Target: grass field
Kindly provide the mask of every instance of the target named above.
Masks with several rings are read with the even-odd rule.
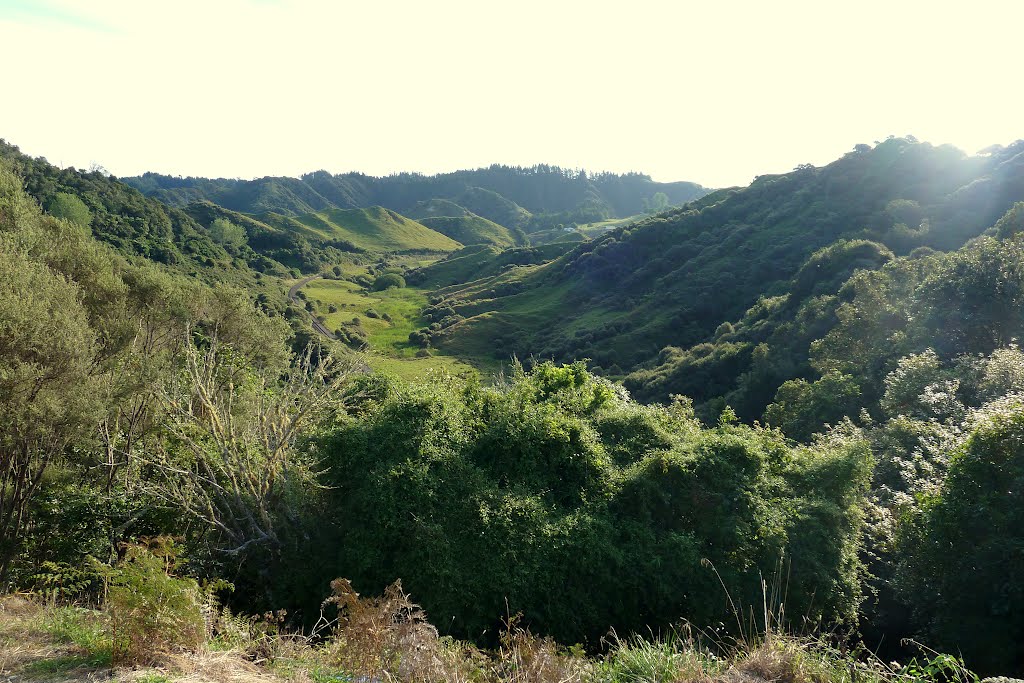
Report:
[[[369,291],[352,281],[318,279],[310,282],[301,289],[308,300],[316,301],[326,327],[333,330],[356,321],[366,331],[369,342],[368,362],[375,369],[386,371],[407,379],[421,378],[440,371],[458,375],[482,373],[486,377],[498,369],[499,364],[490,359],[470,362],[448,355],[416,356],[422,349],[408,341],[409,334],[427,324],[420,316],[420,312],[428,303],[428,290],[410,287],[389,289],[382,291]],[[365,266],[346,265],[342,267],[346,275],[367,271]],[[410,259],[409,266],[422,265],[430,259],[414,260]],[[337,308],[336,312],[328,312],[332,305]]]

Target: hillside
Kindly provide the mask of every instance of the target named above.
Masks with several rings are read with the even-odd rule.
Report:
[[[440,233],[390,210],[376,206],[363,209],[331,209],[293,217],[274,213],[261,214],[256,216],[259,221],[279,229],[301,235],[308,239],[324,242],[347,243],[360,250],[378,252],[453,251],[461,247],[460,243]]]
[[[618,229],[583,244],[549,264],[504,272],[489,279],[445,290],[442,305],[465,319],[433,335],[432,343],[459,353],[552,357],[556,359],[585,358],[614,375],[673,362],[661,349],[691,347],[712,339],[721,323],[735,322],[760,300],[786,294],[799,270],[812,253],[841,239],[871,239],[901,255],[919,247],[952,250],[989,227],[1016,201],[1024,198],[1024,157],[1021,143],[978,158],[967,156],[955,149],[893,138],[872,148],[863,145],[824,168],[803,167],[788,174],[758,177],[748,188],[717,191],[684,207]],[[638,374],[630,386],[648,399],[666,400],[670,393],[687,393],[702,401],[718,393],[693,381],[649,383]],[[751,348],[733,349],[731,377],[739,376],[749,366]]]
[[[495,165],[485,168],[427,176],[407,172],[378,178],[357,173],[333,174],[321,170],[298,178],[270,177],[253,180],[182,178],[150,173],[124,180],[142,192],[172,206],[182,207],[197,201],[209,201],[239,212],[251,214],[274,213],[292,217],[333,208],[363,208],[379,205],[405,214],[418,203],[438,199],[451,201],[491,221],[509,228],[540,229],[564,223],[583,223],[640,214],[658,193],[663,193],[670,205],[679,205],[704,195],[709,190],[690,182],[659,183],[642,174],[591,173],[543,165],[526,168]]]
[[[566,253],[574,245],[568,244],[550,244],[520,248],[508,248],[502,249],[493,245],[471,245],[450,254],[444,259],[413,271],[408,276],[409,283],[425,287],[434,288],[457,287],[466,283],[495,276],[512,268],[522,266],[530,266],[545,263]]]

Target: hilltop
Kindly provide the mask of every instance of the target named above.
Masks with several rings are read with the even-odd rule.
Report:
[[[529,238],[519,229],[514,227],[510,229],[476,214],[448,200],[436,199],[418,203],[406,213],[411,218],[466,245],[489,244],[500,247],[524,246]]]

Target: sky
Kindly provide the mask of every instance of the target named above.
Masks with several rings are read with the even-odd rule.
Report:
[[[0,0],[0,59],[5,66],[0,109],[0,137],[56,164],[86,168],[96,162],[120,177],[153,171],[175,175],[248,178],[325,170],[380,175],[402,171],[433,173],[496,163],[643,172],[661,181],[690,180],[711,187],[746,184],[759,174],[788,171],[800,164],[824,165],[860,144],[908,134],[935,144],[951,143],[967,152],[1024,138],[1020,40],[1024,3],[1014,0],[846,2],[767,0],[732,1],[418,0],[174,0]]]

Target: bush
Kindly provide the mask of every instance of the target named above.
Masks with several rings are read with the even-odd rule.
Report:
[[[76,195],[64,192],[57,192],[47,204],[47,210],[52,216],[65,219],[82,227],[89,227],[92,221],[92,215],[87,205]]]
[[[992,674],[1024,671],[1024,552],[1024,500],[1024,403],[1012,398],[981,423],[951,460],[947,477],[938,495],[931,498],[918,518],[905,521],[902,531],[903,558],[897,575],[902,594],[937,647],[961,652],[970,667]]]
[[[141,545],[128,546],[124,559],[110,574],[111,579],[106,605],[110,618],[114,663],[141,664],[151,661],[156,654],[179,650],[194,650],[206,641],[206,628],[203,611],[210,600],[194,579],[174,576],[175,552],[173,544],[165,539],[159,539],[152,549]]]
[[[792,449],[778,432],[732,424],[703,430],[685,402],[666,407],[637,405],[609,383],[588,374],[581,363],[560,367],[547,362],[490,390],[444,377],[412,386],[388,379],[353,406],[352,419],[338,425],[318,443],[331,497],[324,514],[333,519],[360,519],[359,525],[339,525],[332,547],[345,549],[321,561],[372,593],[400,578],[431,613],[444,614],[448,632],[473,637],[495,632],[499,616],[523,612],[524,625],[565,642],[596,642],[613,626],[623,632],[658,628],[688,617],[704,627],[730,619],[718,577],[700,561],[708,558],[741,605],[761,603],[760,576],[773,573],[784,556],[791,563],[789,600],[795,616],[831,622],[854,619],[860,595],[860,506],[871,470],[866,447],[860,441],[839,439],[808,449]]]
[[[404,278],[396,273],[386,273],[377,277],[373,282],[372,290],[377,291],[382,291],[391,288],[402,288],[406,287],[406,282]]]

